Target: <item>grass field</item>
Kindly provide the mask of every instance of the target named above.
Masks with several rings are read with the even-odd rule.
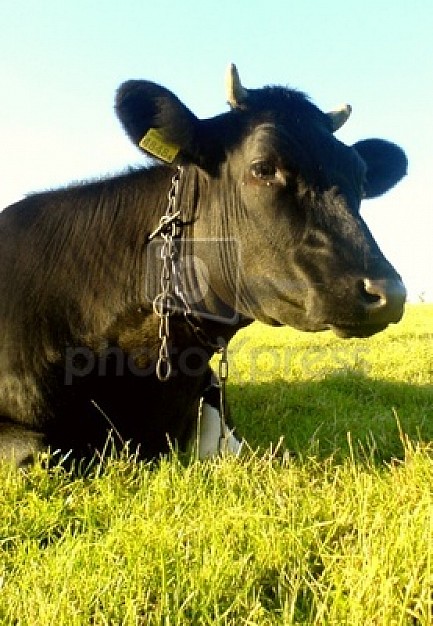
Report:
[[[253,448],[267,446],[269,441],[276,442],[283,436],[286,447],[302,454],[312,450],[322,458],[333,455],[340,459],[347,457],[349,449],[348,431],[358,453],[360,446],[381,461],[403,454],[398,424],[411,439],[433,441],[433,305],[408,306],[404,320],[400,324],[391,326],[384,332],[368,339],[358,340],[340,340],[330,333],[311,334],[301,333],[287,328],[275,329],[257,324],[239,333],[232,342],[230,353],[230,402],[237,424]]]
[[[21,626],[136,625],[274,625],[278,624],[433,625],[433,445],[433,305],[409,306],[404,322],[371,339],[342,341],[329,334],[311,335],[254,325],[234,338],[230,351],[229,399],[236,422],[249,442],[251,450],[241,459],[226,458],[207,462],[170,458],[153,467],[124,458],[110,460],[89,475],[72,478],[59,466],[45,471],[43,463],[22,474],[0,467],[0,624]],[[297,452],[292,461],[282,461],[275,452],[277,447]]]

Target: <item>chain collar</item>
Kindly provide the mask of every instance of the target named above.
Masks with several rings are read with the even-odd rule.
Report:
[[[178,299],[183,303],[185,320],[200,342],[220,354],[219,371],[219,401],[220,423],[221,427],[219,443],[219,452],[223,453],[227,446],[226,407],[226,383],[228,375],[227,344],[224,340],[220,339],[216,342],[211,340],[199,325],[194,322],[192,312],[184,293],[178,274],[177,261],[178,250],[174,241],[180,238],[183,223],[180,218],[181,211],[177,207],[179,185],[183,169],[179,165],[171,180],[171,186],[169,191],[167,208],[157,227],[148,237],[148,243],[159,235],[163,240],[160,254],[162,262],[162,267],[160,279],[160,291],[153,300],[153,310],[159,321],[159,332],[160,345],[156,369],[157,378],[162,382],[168,381],[172,374],[172,366],[168,343],[170,335],[170,317],[176,312]]]
[[[148,242],[159,236],[163,239],[160,254],[162,265],[160,280],[160,291],[153,300],[153,309],[155,314],[159,319],[159,338],[161,342],[156,371],[158,378],[163,382],[170,378],[172,370],[168,346],[168,341],[170,334],[170,317],[179,310],[179,306],[181,306],[185,320],[201,344],[214,351],[221,353],[226,346],[226,342],[219,336],[216,341],[211,339],[199,324],[199,320],[193,314],[182,287],[182,282],[178,269],[178,248],[175,241],[180,239],[183,223],[180,217],[181,211],[177,207],[177,201],[179,194],[179,185],[183,169],[179,166],[171,180],[171,185],[168,195],[168,205],[165,213],[160,219],[158,226],[148,237]]]
[[[176,258],[177,252],[174,240],[180,237],[181,222],[179,218],[180,212],[176,207],[176,201],[181,171],[179,166],[171,181],[171,185],[168,195],[168,203],[166,213],[161,217],[158,227],[148,236],[148,242],[159,236],[164,240],[160,252],[162,263],[160,282],[161,291],[156,296],[153,302],[153,309],[155,314],[159,319],[159,338],[161,342],[156,367],[156,374],[159,380],[166,382],[172,374],[172,368],[168,344],[170,333],[170,318],[176,309],[176,300],[174,295],[176,291],[175,281],[176,277]]]

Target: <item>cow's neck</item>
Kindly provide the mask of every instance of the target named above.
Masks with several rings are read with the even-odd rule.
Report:
[[[217,336],[233,335],[239,327],[244,326],[247,320],[241,319],[236,311],[236,281],[223,275],[227,268],[236,268],[239,260],[233,256],[233,242],[221,229],[221,218],[215,215],[215,204],[209,182],[196,167],[186,167],[177,172],[168,168],[166,181],[168,201],[163,212],[153,217],[146,254],[147,266],[144,290],[145,299],[152,302],[154,310],[163,310],[166,303],[175,304],[176,312],[184,315],[187,323],[196,333],[197,337],[210,346],[218,345]]]
[[[156,360],[156,374],[162,380],[169,379],[171,369],[178,367],[177,359],[193,350],[196,359],[200,355],[201,365],[207,362],[212,354],[225,348],[238,329],[250,321],[241,319],[230,302],[224,301],[218,295],[215,286],[221,284],[222,268],[215,259],[228,258],[225,249],[226,241],[218,230],[218,221],[212,213],[215,204],[209,197],[209,183],[196,168],[190,167],[175,172],[167,169],[167,203],[164,210],[151,226],[147,250],[147,272],[148,282],[146,292],[147,301],[152,300],[153,309],[154,335],[160,339],[153,356]]]

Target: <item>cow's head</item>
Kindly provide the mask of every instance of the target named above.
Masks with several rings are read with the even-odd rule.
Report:
[[[240,314],[272,324],[287,324],[309,332],[331,328],[340,336],[369,336],[402,317],[406,292],[399,276],[384,257],[359,213],[361,199],[375,197],[387,191],[406,174],[407,162],[404,152],[394,144],[378,139],[368,139],[347,147],[333,136],[351,113],[348,106],[327,114],[320,111],[303,93],[283,87],[267,87],[256,90],[245,89],[241,84],[235,67],[231,65],[228,77],[228,100],[231,110],[214,118],[200,120],[167,89],[146,81],[130,81],[122,85],[117,94],[116,110],[132,142],[150,152],[149,129],[155,129],[163,145],[169,148],[168,160],[193,166],[204,184],[195,229],[195,236],[216,237],[240,243],[239,268],[233,268],[230,262],[230,246],[209,261],[211,281],[215,272],[220,272],[213,288],[221,300],[235,307]]]

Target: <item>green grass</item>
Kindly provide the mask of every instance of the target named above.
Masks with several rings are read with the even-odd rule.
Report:
[[[124,457],[110,460],[89,475],[72,478],[61,466],[45,470],[42,463],[24,473],[13,472],[6,466],[0,468],[0,624],[21,626],[136,625],[272,625],[276,624],[423,625],[433,624],[433,431],[433,305],[410,306],[404,322],[369,340],[343,342],[328,334],[306,336],[287,329],[269,329],[256,324],[236,337],[230,351],[229,399],[236,422],[251,444],[251,452],[241,459],[224,458],[208,462],[170,458],[153,467]],[[292,461],[281,461],[273,451],[279,445],[299,453]]]
[[[433,305],[411,305],[402,322],[369,339],[342,340],[329,333],[311,335],[300,333],[288,328],[274,329],[257,324],[239,333],[230,346],[230,403],[239,429],[254,449],[269,445],[269,440],[276,442],[282,437],[287,448],[302,454],[312,448],[322,458],[333,455],[342,460],[349,452],[347,435],[349,431],[357,452],[363,448],[374,454],[380,462],[402,454],[398,423],[409,438],[428,441],[433,440]]]

